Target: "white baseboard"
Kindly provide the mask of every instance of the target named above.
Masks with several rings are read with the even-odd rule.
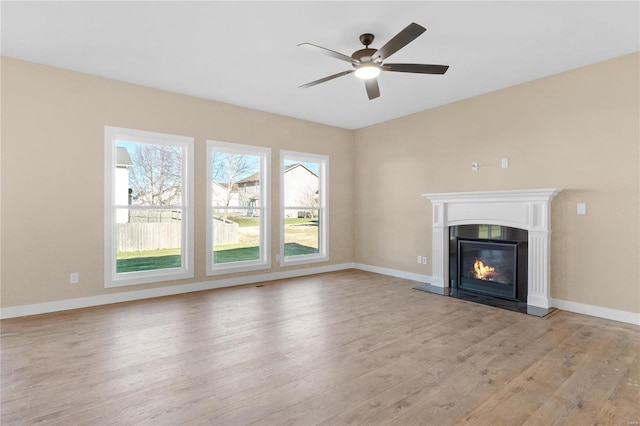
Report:
[[[597,306],[562,300],[556,299],[552,299],[552,306],[553,306],[559,309],[581,314],[627,323],[635,325],[640,325],[640,313],[636,313]]]
[[[353,268],[375,273],[406,279],[423,283],[428,282],[434,281],[434,278],[428,275],[412,273],[399,270],[392,269],[363,264],[358,263],[354,263]]]
[[[435,279],[428,275],[414,273],[358,263],[344,263],[339,264],[239,277],[223,279],[180,285],[125,292],[35,304],[10,307],[0,309],[0,319],[4,319],[69,310],[159,297],[213,289],[250,284],[274,280],[299,277],[354,268],[361,270],[410,280],[423,283],[432,283]],[[552,299],[552,306],[567,311],[636,325],[640,325],[640,313],[636,313],[557,299]]]
[[[636,313],[574,302],[555,299],[551,299],[551,306],[563,310],[571,312],[627,323],[635,325],[640,325],[640,313]],[[430,276],[374,266],[354,262],[353,267],[361,270],[422,282],[426,282],[436,286],[437,279]]]
[[[4,319],[70,310],[95,306],[153,298],[159,297],[227,287],[243,285],[275,280],[298,277],[354,268],[352,263],[339,264],[285,271],[209,281],[126,292],[64,300],[4,308],[0,309],[0,319]]]

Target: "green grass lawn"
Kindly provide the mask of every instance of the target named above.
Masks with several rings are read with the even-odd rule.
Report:
[[[314,254],[318,253],[318,248],[307,246],[302,245],[295,243],[286,243],[284,248],[285,256],[290,256],[310,254]]]
[[[117,273],[133,272],[160,269],[179,268],[181,259],[179,249],[169,249],[146,252],[136,252],[118,253],[117,260]],[[217,264],[239,261],[258,260],[259,252],[259,248],[255,246],[253,247],[243,247],[229,248],[217,251],[213,262]],[[285,256],[292,256],[318,253],[318,249],[313,247],[304,246],[296,243],[287,243],[285,246]]]
[[[259,246],[246,247],[242,247],[232,246],[230,247],[224,248],[216,250],[214,257],[214,264],[218,264],[239,261],[246,261],[257,260],[259,257]]]
[[[118,273],[143,271],[161,269],[179,268],[181,265],[180,249],[163,249],[159,250],[140,252],[119,252],[117,255],[116,269]]]
[[[300,218],[285,218],[285,224],[288,225],[297,225],[306,224],[316,226],[318,226],[318,219]]]

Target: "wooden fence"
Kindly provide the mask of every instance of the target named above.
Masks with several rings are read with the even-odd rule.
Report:
[[[181,222],[173,223],[126,223],[117,225],[117,251],[122,252],[142,251],[162,249],[181,248]]]
[[[117,224],[117,251],[121,252],[144,251],[162,249],[181,248],[181,222],[175,221],[166,223],[146,223],[140,222]],[[214,220],[214,246],[220,245],[237,244],[239,241],[238,224],[228,221]]]
[[[213,243],[214,246],[237,244],[239,243],[239,225],[236,223],[231,221],[215,218],[214,217],[213,224],[214,224]]]

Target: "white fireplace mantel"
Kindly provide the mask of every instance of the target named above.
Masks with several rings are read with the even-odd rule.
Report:
[[[507,226],[527,230],[529,239],[528,254],[528,288],[527,305],[548,309],[551,307],[550,278],[551,199],[563,189],[552,188],[550,189],[539,189],[446,193],[422,194],[431,201],[433,208],[433,221],[432,225],[433,239],[432,268],[433,285],[441,287],[449,286],[449,226],[469,224],[489,224]]]

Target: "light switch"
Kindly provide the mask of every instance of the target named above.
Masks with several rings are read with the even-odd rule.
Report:
[[[577,206],[577,214],[580,215],[586,215],[586,203],[578,203]]]

